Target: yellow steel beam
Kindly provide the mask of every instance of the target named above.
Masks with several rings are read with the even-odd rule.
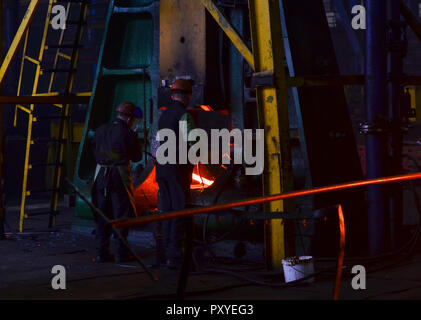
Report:
[[[0,84],[2,83],[9,68],[14,58],[18,51],[19,47],[30,24],[32,20],[35,15],[37,9],[41,2],[41,0],[31,0],[27,10],[14,38],[6,56],[0,68]]]
[[[249,0],[250,21],[252,38],[252,45],[254,58],[255,72],[259,73],[266,72],[273,73],[275,82],[274,86],[257,87],[256,91],[259,110],[263,118],[262,126],[265,131],[265,157],[264,190],[265,195],[271,195],[292,190],[292,170],[289,146],[289,128],[287,94],[287,86],[284,62],[284,50],[282,41],[279,2],[270,0]],[[266,253],[267,263],[270,268],[278,269],[282,267],[281,259],[285,257],[284,225],[282,220],[271,220],[266,222]],[[268,212],[280,212],[286,210],[284,201],[275,201],[268,204]]]
[[[209,12],[213,17],[240,53],[251,67],[254,70],[254,61],[252,53],[241,37],[229,22],[223,13],[219,9],[212,0],[200,0],[204,6]]]

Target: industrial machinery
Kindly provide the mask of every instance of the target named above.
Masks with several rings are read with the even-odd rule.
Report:
[[[113,107],[122,101],[132,101],[142,107],[145,116],[143,129],[139,136],[145,149],[144,157],[141,162],[132,164],[137,210],[146,214],[156,211],[156,186],[154,179],[153,155],[156,148],[155,134],[160,107],[164,107],[167,96],[165,85],[179,76],[190,76],[195,82],[193,108],[199,127],[206,129],[215,128],[266,128],[268,140],[263,191],[268,194],[314,186],[320,186],[360,179],[362,174],[343,89],[339,87],[326,87],[287,89],[286,77],[310,75],[315,76],[340,75],[333,49],[322,1],[315,1],[310,4],[311,10],[302,11],[300,1],[271,4],[270,8],[258,1],[218,1],[218,6],[212,1],[179,2],[170,0],[154,1],[110,1],[96,77],[75,172],[75,184],[88,195],[93,181],[95,165],[89,141],[95,128],[113,117]],[[193,180],[194,205],[207,205],[259,195],[262,191],[262,177],[246,177],[241,166],[221,167],[199,166],[195,169]],[[361,232],[365,226],[363,222],[363,193],[346,191],[332,196],[319,196],[296,204],[276,202],[264,207],[241,208],[258,214],[263,212],[298,211],[307,212],[342,202],[350,226],[351,243],[364,242]],[[257,233],[259,241],[265,239],[268,260],[279,261],[287,253],[295,252],[295,238],[314,237],[316,227],[311,222],[282,224],[281,220],[255,221],[251,218],[247,226],[249,234]],[[323,224],[325,238],[317,246],[322,254],[335,254],[336,247],[329,245],[336,238],[337,220]],[[223,218],[208,218],[196,219],[199,226],[206,221],[207,227],[225,231],[233,226],[234,214]],[[89,207],[78,198],[76,206],[76,224],[89,224],[91,213]],[[299,249],[308,252],[313,251],[310,241]],[[288,63],[281,68],[284,54]],[[284,41],[276,36],[284,32]],[[268,49],[273,50],[273,54],[265,56]],[[278,154],[275,162],[270,154]],[[290,246],[285,245],[284,236]],[[248,48],[251,42],[253,51]]]
[[[109,0],[91,95],[74,172],[74,184],[86,195],[90,194],[96,167],[90,141],[97,127],[113,119],[115,106],[123,101],[131,101],[143,109],[143,125],[138,137],[143,144],[143,160],[132,165],[136,207],[141,215],[155,214],[157,210],[157,187],[155,176],[156,129],[160,113],[168,101],[168,87],[178,76],[194,79],[193,100],[190,110],[198,126],[208,132],[212,129],[265,129],[265,170],[261,176],[245,176],[243,165],[196,165],[192,178],[193,206],[207,206],[234,200],[361,180],[363,175],[344,89],[345,85],[367,85],[367,122],[360,127],[367,140],[367,177],[374,178],[390,173],[401,174],[402,118],[409,118],[410,98],[401,88],[417,83],[395,76],[402,73],[401,63],[405,52],[404,26],[396,23],[396,14],[391,16],[389,47],[369,22],[369,33],[375,44],[366,59],[369,74],[380,76],[380,62],[383,68],[382,85],[386,91],[386,56],[389,49],[390,64],[390,113],[386,119],[385,103],[381,105],[371,94],[376,89],[371,77],[359,75],[343,75],[340,71],[323,1],[204,0],[192,1],[162,0]],[[345,190],[292,200],[281,200],[262,205],[246,206],[214,215],[197,217],[196,224],[206,230],[225,233],[233,227],[238,219],[236,212],[248,211],[247,222],[241,226],[241,232],[264,243],[267,266],[279,267],[282,257],[294,254],[335,255],[337,251],[337,217],[316,220],[307,218],[315,211],[341,204],[347,224],[347,254],[364,255],[369,251],[377,253],[384,251],[379,244],[386,234],[379,231],[394,225],[398,228],[402,210],[401,190],[381,197],[383,188],[376,186],[368,189],[369,202],[366,207],[365,190]],[[57,50],[47,93],[42,96],[37,92],[38,78],[42,71],[41,64],[46,42],[44,34],[39,60],[33,59],[24,51],[23,59],[38,65],[31,97],[16,97],[29,102],[30,107],[16,106],[29,114],[26,157],[21,206],[21,231],[28,191],[26,177],[31,169],[29,154],[32,142],[31,128],[37,118],[34,113],[36,103],[49,103],[61,106],[58,141],[71,139],[70,125],[65,125],[71,103],[82,103],[80,95],[70,95],[82,28],[79,23],[71,55]],[[12,47],[0,69],[0,84],[40,2],[33,0]],[[54,224],[61,184],[64,144],[60,143],[54,163],[55,170],[50,225]],[[61,96],[56,96],[52,89],[59,59],[71,60],[70,71]],[[74,225],[93,227],[91,208],[77,197]],[[401,4],[399,10],[418,35],[421,35],[405,6]],[[392,199],[392,215],[395,222],[388,226],[383,218],[390,205],[385,202],[387,198]],[[272,219],[259,217],[278,213],[291,213],[294,219]],[[361,51],[359,41],[348,27],[347,33],[355,51]],[[81,3],[80,21],[85,20],[87,7],[85,1],[69,1]],[[341,1],[334,1],[342,15],[346,11]],[[385,14],[381,21],[373,21],[378,28],[386,18],[386,7],[381,7]],[[378,233],[380,237],[368,237],[368,230]],[[386,158],[392,160],[390,170],[386,170]],[[378,120],[371,107],[384,116]],[[65,48],[61,36],[57,48]],[[376,51],[383,58],[379,63],[375,58]]]

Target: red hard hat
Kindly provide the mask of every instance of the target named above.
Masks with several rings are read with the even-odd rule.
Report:
[[[174,82],[171,86],[170,90],[173,91],[180,91],[190,93],[192,93],[192,82],[189,80],[182,79],[178,79],[174,81]]]
[[[141,108],[135,107],[137,106],[130,102],[124,102],[117,106],[116,111],[119,113],[124,114],[128,116],[132,116],[140,118],[142,117],[142,113],[140,109]]]

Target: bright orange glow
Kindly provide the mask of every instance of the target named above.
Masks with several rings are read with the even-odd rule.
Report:
[[[344,217],[343,210],[341,205],[339,205],[338,210],[339,225],[340,233],[340,251],[338,256],[337,269],[336,278],[335,282],[333,298],[334,300],[338,300],[339,298],[339,293],[341,281],[342,269],[343,264],[344,260],[345,244],[345,222]]]
[[[148,223],[170,219],[185,217],[193,215],[225,210],[238,207],[264,203],[274,201],[300,197],[310,195],[347,189],[372,185],[376,185],[417,179],[421,179],[421,172],[419,173],[408,174],[389,177],[378,178],[346,183],[318,188],[296,191],[273,195],[254,198],[236,201],[209,206],[194,208],[190,208],[178,211],[156,215],[148,216],[140,218],[128,218],[113,220],[110,224],[118,228],[131,227]]]
[[[207,111],[214,111],[212,107],[208,105],[199,105],[202,110]]]
[[[211,186],[214,182],[213,180],[209,180],[198,175],[194,173],[193,172],[192,178],[194,181],[199,182],[205,185],[206,186]]]

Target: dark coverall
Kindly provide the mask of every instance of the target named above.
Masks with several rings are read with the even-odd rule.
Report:
[[[141,160],[142,156],[141,144],[137,138],[137,134],[129,128],[124,121],[117,119],[113,123],[101,125],[96,131],[93,140],[93,146],[95,158],[98,165],[94,184],[92,190],[92,199],[94,204],[110,219],[126,218],[135,214],[135,209],[133,199],[133,193],[130,174],[130,161],[137,162]],[[110,238],[112,231],[111,227],[106,225],[105,220],[94,214],[97,226],[96,233],[98,244],[99,255],[104,255],[108,253],[110,245]],[[117,255],[121,257],[128,257],[128,250],[120,240]],[[121,235],[126,239],[128,235],[128,229],[120,229]]]
[[[159,186],[158,197],[158,208],[161,213],[185,209],[187,204],[190,200],[190,186],[192,179],[193,165],[189,164],[166,164],[162,165],[157,162],[156,169],[156,180]],[[184,218],[179,219],[165,220],[162,224],[162,230],[166,257],[170,265],[180,265],[182,258],[182,249],[185,238],[186,230],[186,226],[189,226],[189,220]],[[181,102],[173,101],[162,114],[158,123],[158,129],[171,129],[176,133],[177,143],[177,160],[178,162],[179,138],[179,121],[187,114],[184,106]]]

